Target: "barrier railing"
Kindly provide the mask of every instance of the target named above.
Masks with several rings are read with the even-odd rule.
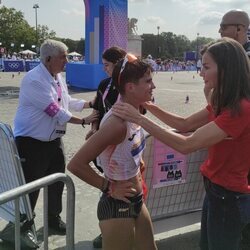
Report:
[[[66,249],[70,250],[74,250],[74,222],[75,212],[74,214],[75,208],[75,190],[73,182],[71,178],[65,174],[60,173],[56,173],[42,178],[37,180],[0,194],[0,205],[15,199],[15,250],[21,250],[20,241],[20,216],[19,199],[23,196],[32,192],[39,189],[44,188],[44,204],[43,208],[44,216],[44,249],[47,250],[48,248],[48,190],[48,186],[54,183],[59,181],[64,182],[67,188],[67,199],[66,222]]]
[[[153,221],[160,220],[167,218],[186,214],[201,210],[205,193],[202,176],[199,170],[200,166],[207,156],[207,149],[203,149],[186,155],[181,155],[175,150],[162,144],[152,136],[148,136],[146,140],[146,148],[144,156],[145,165],[146,167],[145,178],[148,188],[148,196],[146,200],[146,204]],[[181,166],[182,161],[185,163]],[[158,174],[156,171],[158,168]]]

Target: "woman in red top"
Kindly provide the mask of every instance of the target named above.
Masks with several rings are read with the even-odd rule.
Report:
[[[223,38],[206,46],[202,51],[202,70],[200,75],[203,77],[205,84],[209,86],[213,91],[211,98],[211,104],[200,111],[186,118],[167,112],[150,102],[145,104],[144,107],[166,124],[182,132],[196,131],[187,136],[175,133],[156,124],[148,118],[141,115],[129,105],[124,103],[118,104],[113,107],[113,112],[120,117],[140,125],[151,134],[164,143],[182,153],[189,153],[202,148],[208,148],[208,157],[201,167],[201,172],[204,177],[204,183],[206,191],[206,196],[204,201],[201,225],[201,240],[200,245],[202,250],[239,250],[242,229],[246,224],[250,222],[250,188],[247,177],[250,170],[250,156],[249,152],[250,138],[250,69],[249,60],[243,48],[238,42],[228,38]]]

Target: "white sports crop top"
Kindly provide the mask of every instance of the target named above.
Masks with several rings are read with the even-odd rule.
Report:
[[[126,122],[127,124],[127,132],[125,138],[123,142],[117,145],[109,145],[98,157],[98,162],[103,169],[105,176],[112,180],[126,180],[131,178],[135,176],[139,173],[140,169],[140,163],[142,158],[142,154],[145,147],[145,139],[143,129],[138,125],[130,122]],[[101,122],[100,128],[104,122],[112,115],[111,109],[103,118]]]

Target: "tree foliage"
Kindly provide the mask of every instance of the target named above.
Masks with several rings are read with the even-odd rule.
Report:
[[[35,39],[35,34],[33,28],[32,29],[24,18],[23,13],[19,11],[17,11],[13,8],[9,8],[9,9],[3,6],[0,10],[0,31],[1,29],[0,37],[0,41],[4,47],[6,47],[9,51],[11,48],[11,44],[14,44],[13,50],[15,48],[20,48],[20,44],[24,44],[28,46],[32,44]]]
[[[67,45],[70,52],[76,51],[77,52],[83,55],[84,53],[85,55],[85,41],[84,39],[80,39],[80,41],[76,41],[71,39],[67,39],[61,38],[62,39],[58,39],[60,40]]]
[[[142,37],[143,38],[142,45],[142,57],[145,57],[150,54],[153,58],[172,59],[183,59],[184,52],[189,51],[199,51],[202,46],[207,43],[214,40],[210,38],[200,37],[192,41],[189,40],[186,36],[182,35],[177,35],[171,32],[163,32],[159,35],[149,34],[143,34]]]
[[[23,13],[12,8],[6,8],[4,5],[0,10],[0,41],[7,51],[14,51],[18,52],[22,49],[31,49],[33,44],[39,47],[44,40],[50,38],[60,40],[68,46],[70,52],[75,51],[81,54],[84,54],[85,46],[85,40],[76,41],[68,38],[60,38],[56,37],[56,32],[52,30],[49,30],[49,27],[45,25],[37,25],[37,34],[35,27],[31,27],[25,19]],[[163,32],[157,35],[151,34],[142,34],[142,56],[145,57],[150,53],[155,58],[170,59],[177,58],[182,59],[185,51],[198,51],[203,45],[213,40],[212,38],[199,37],[191,42],[185,35],[177,35],[171,32]],[[24,48],[20,48],[21,44],[24,44]],[[14,43],[14,47],[10,46]]]
[[[54,39],[56,36],[56,32],[52,30],[50,31],[48,27],[49,26],[43,25],[38,25],[37,29],[38,35],[38,45],[40,45],[44,40],[49,39]]]
[[[44,25],[38,25],[37,29],[38,35],[38,44],[36,44],[36,31],[34,27],[31,27],[25,19],[23,14],[21,11],[17,11],[13,8],[8,8],[4,6],[0,9],[0,31],[1,29],[0,37],[0,41],[5,48],[9,51],[16,51],[18,52],[21,48],[21,44],[25,45],[21,49],[31,49],[33,45],[40,45],[45,39],[50,38],[54,38],[56,34],[54,31],[49,31],[48,27]],[[15,46],[11,46],[11,44],[14,45]]]
[[[48,26],[44,25],[37,25],[37,32],[35,27],[31,27],[25,19],[23,13],[12,8],[8,8],[4,6],[0,8],[0,41],[2,44],[1,46],[6,48],[7,52],[14,52],[12,51],[18,52],[24,49],[31,49],[35,46],[39,47],[44,40],[49,39],[55,39],[60,40],[65,43],[68,47],[70,51],[76,51],[82,54],[84,53],[85,42],[83,38],[79,41],[75,41],[71,39],[59,38],[56,37],[56,31],[50,30]],[[22,43],[25,47],[20,48]],[[11,44],[15,44],[12,48]]]

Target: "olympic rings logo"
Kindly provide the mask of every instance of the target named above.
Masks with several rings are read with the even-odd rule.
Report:
[[[13,69],[18,69],[20,65],[20,64],[16,62],[16,63],[13,62],[11,63],[12,62],[8,63],[8,66]]]

